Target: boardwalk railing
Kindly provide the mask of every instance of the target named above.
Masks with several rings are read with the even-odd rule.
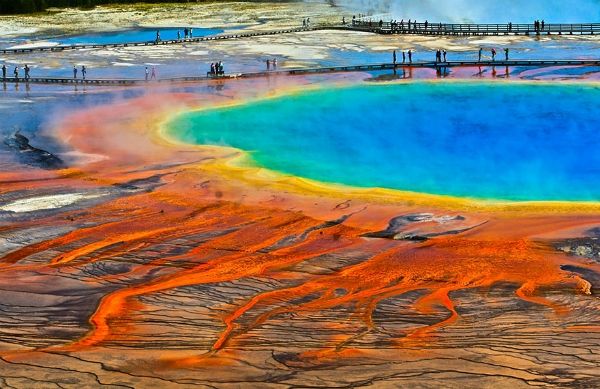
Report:
[[[591,35],[600,34],[600,23],[574,24],[545,24],[543,28],[535,28],[533,24],[458,24],[414,22],[409,23],[405,21],[396,23],[373,21],[355,20],[354,22],[343,25],[321,24],[295,28],[229,34],[215,35],[184,39],[106,44],[81,44],[12,48],[0,49],[1,54],[23,54],[37,52],[59,52],[67,50],[98,48],[116,48],[148,46],[172,45],[235,39],[321,30],[353,30],[384,34],[452,35],[539,35],[543,34],[570,35]]]
[[[455,67],[537,67],[560,66],[600,66],[600,59],[596,60],[519,60],[497,61],[472,61],[426,62],[400,63],[396,64],[388,63],[341,66],[309,68],[286,69],[274,71],[239,73],[216,77],[198,76],[181,77],[147,81],[139,79],[85,79],[38,77],[32,77],[27,80],[11,77],[4,79],[0,78],[0,83],[37,84],[63,84],[86,85],[121,86],[163,83],[192,82],[214,80],[223,80],[241,78],[248,78],[265,77],[273,75],[299,75],[344,72],[371,71],[418,68],[428,68],[437,69]]]
[[[544,24],[543,29],[540,25],[537,29],[533,24],[460,24],[413,22],[409,23],[406,21],[395,22],[367,21],[356,21],[347,25],[347,29],[352,29],[377,33],[388,34],[450,35],[540,35],[545,34],[549,35],[553,34],[558,35],[591,35],[600,34],[600,23],[574,24]]]

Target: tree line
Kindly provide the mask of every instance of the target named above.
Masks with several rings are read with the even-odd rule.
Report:
[[[0,14],[12,14],[29,13],[42,12],[51,7],[67,7],[92,8],[97,5],[112,4],[120,3],[118,4],[138,3],[142,2],[147,3],[178,3],[197,2],[194,0],[0,0]]]

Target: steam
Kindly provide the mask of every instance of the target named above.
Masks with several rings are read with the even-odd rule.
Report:
[[[487,23],[504,23],[510,21],[514,23],[529,23],[536,19],[545,20],[550,23],[585,23],[600,22],[600,0],[454,0],[334,0],[337,5],[346,6],[359,12],[374,14],[389,13],[391,17],[399,19],[408,19],[429,20],[433,22],[464,22]]]

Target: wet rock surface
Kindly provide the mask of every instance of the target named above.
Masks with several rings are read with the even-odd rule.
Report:
[[[586,231],[586,236],[561,240],[553,242],[553,246],[558,250],[568,254],[569,255],[579,257],[586,258],[600,263],[600,227],[597,227]]]
[[[61,169],[66,167],[65,163],[57,156],[47,151],[34,147],[29,143],[29,139],[17,131],[13,135],[9,136],[4,139],[4,145],[12,151],[20,163],[44,169],[54,170],[55,169]]]

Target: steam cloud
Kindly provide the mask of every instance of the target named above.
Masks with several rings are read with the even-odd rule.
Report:
[[[529,23],[536,19],[543,19],[550,23],[585,23],[600,22],[600,0],[456,0],[333,0],[338,5],[347,6],[357,10],[375,14],[382,13],[389,13],[395,18],[414,19],[447,22],[503,23],[510,21],[517,23]]]

